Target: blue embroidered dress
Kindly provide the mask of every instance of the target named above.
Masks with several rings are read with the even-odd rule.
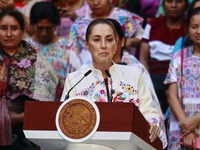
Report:
[[[33,41],[31,38],[27,39],[28,42],[32,45],[44,56],[54,69],[59,80],[59,84],[56,97],[56,100],[60,100],[61,94],[62,94],[61,91],[63,90],[65,79],[68,73],[72,72],[79,69],[81,65],[81,64],[80,60],[76,53],[72,51],[69,44],[67,39],[60,37],[58,41],[52,44],[45,45],[39,44]]]

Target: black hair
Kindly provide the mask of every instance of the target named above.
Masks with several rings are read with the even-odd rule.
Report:
[[[196,2],[200,2],[200,0],[193,0],[190,4],[188,8],[188,14],[193,8],[194,10],[194,4],[195,6]]]
[[[128,0],[128,2],[126,4],[126,10],[127,10],[138,15],[140,15],[140,11],[141,7],[140,0]]]
[[[120,39],[123,39],[121,38],[125,37],[124,32],[121,26],[121,25],[117,20],[109,18],[106,18],[106,20],[110,21],[114,26],[117,33]]]
[[[1,21],[3,17],[8,16],[12,16],[14,19],[15,17],[15,19],[19,24],[21,29],[24,30],[25,28],[25,22],[24,17],[22,13],[15,9],[9,9],[2,11],[0,14],[0,19]]]
[[[39,22],[40,20],[47,19],[52,23],[56,25],[59,25],[60,23],[60,19],[59,12],[56,6],[51,2],[38,2],[34,4],[31,9],[30,14],[30,21],[31,25],[33,25]]]
[[[86,41],[88,41],[89,37],[89,36],[91,33],[92,28],[96,25],[99,24],[106,24],[112,27],[113,30],[115,35],[115,37],[117,33],[115,27],[112,22],[104,18],[99,18],[97,19],[96,19],[90,22],[90,23],[87,28],[86,33]]]
[[[126,42],[126,38],[123,30],[121,25],[117,20],[109,18],[107,18],[108,21],[109,19],[110,23],[111,21],[114,26],[117,34],[122,41],[123,37],[125,40],[124,46],[121,48],[121,52],[120,56],[122,57],[123,55],[123,51],[125,47]]]

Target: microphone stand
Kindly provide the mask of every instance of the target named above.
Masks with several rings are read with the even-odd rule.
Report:
[[[88,70],[90,71],[87,71],[81,79],[73,86],[71,88],[68,92],[65,97],[65,100],[64,101],[68,99],[69,98],[69,94],[74,87],[78,84],[87,76],[92,72],[92,70]]]
[[[108,101],[108,102],[112,102],[113,98],[113,89],[112,84],[113,82],[110,74],[108,70],[105,70],[105,72],[107,75],[111,80],[111,86],[110,95]]]

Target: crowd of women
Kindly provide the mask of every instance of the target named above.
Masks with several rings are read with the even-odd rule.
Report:
[[[142,0],[138,1],[126,0],[119,1],[109,0],[0,0],[0,117],[1,120],[0,125],[0,149],[5,150],[37,150],[42,149],[24,137],[23,130],[24,106],[26,101],[64,101],[68,92],[75,83],[82,78],[88,70],[92,71],[79,85],[72,89],[69,95],[71,97],[79,95],[87,97],[96,102],[130,102],[135,104],[149,123],[149,137],[152,143],[158,137],[162,141],[163,149],[173,150],[192,149],[197,148],[196,140],[200,135],[200,86],[200,0],[154,0],[147,3]],[[10,134],[2,135],[6,130],[10,131]]]

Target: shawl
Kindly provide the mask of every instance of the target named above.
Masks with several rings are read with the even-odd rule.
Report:
[[[44,58],[38,53],[36,49],[26,42],[22,41],[20,46],[16,53],[12,56],[8,55],[0,46],[0,82],[2,83],[6,83],[5,89],[1,89],[2,92],[2,90],[6,90],[6,97],[12,100],[15,99],[20,96],[26,96],[32,99],[44,101],[53,101],[55,98],[56,89],[58,82],[58,80],[55,71],[54,73],[54,68],[47,62],[45,58]]]

